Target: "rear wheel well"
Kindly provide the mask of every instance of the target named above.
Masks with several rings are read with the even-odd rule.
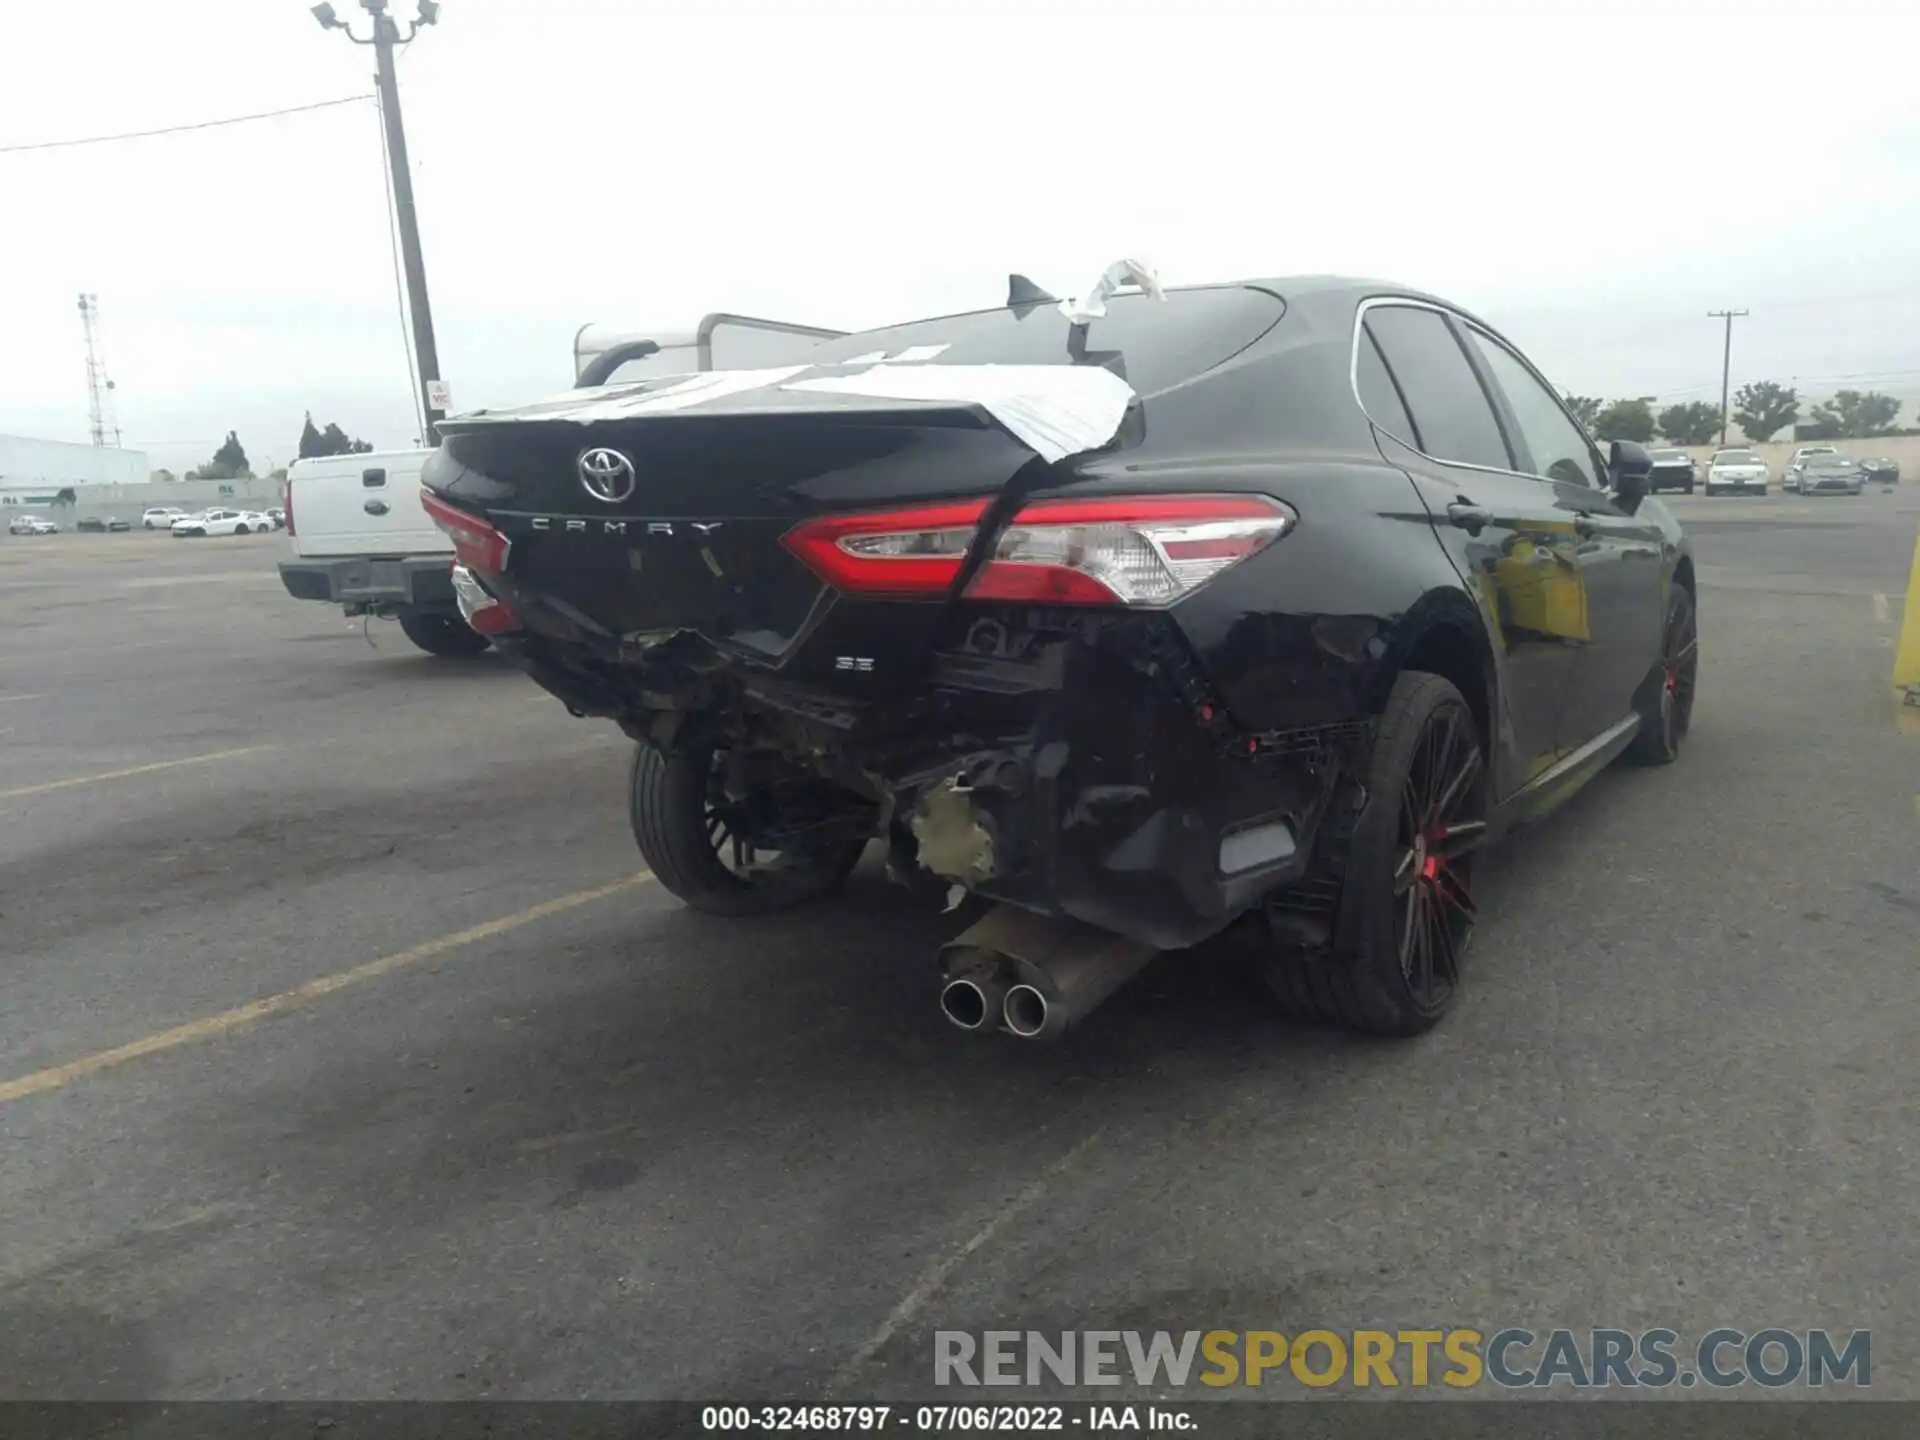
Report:
[[[1697,588],[1693,563],[1690,556],[1682,556],[1675,567],[1674,581],[1687,590],[1690,597],[1697,602]]]
[[[1439,623],[1424,631],[1414,643],[1401,668],[1440,675],[1450,681],[1465,699],[1479,730],[1483,746],[1491,746],[1493,733],[1487,667],[1480,647],[1463,627],[1449,623]]]

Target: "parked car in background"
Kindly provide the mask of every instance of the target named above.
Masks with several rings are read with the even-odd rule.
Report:
[[[273,527],[270,520],[262,513],[216,508],[197,515],[183,517],[173,522],[171,532],[176,538],[236,535],[270,531]]]
[[[33,515],[20,515],[12,518],[9,523],[8,530],[11,535],[45,535],[59,533],[59,526],[46,518]]]
[[[1798,493],[1801,489],[1801,477],[1806,464],[1812,457],[1833,456],[1839,453],[1835,447],[1826,445],[1816,445],[1795,449],[1782,476],[1784,490]]]
[[[117,533],[130,531],[130,523],[117,517],[88,516],[78,521],[75,527],[77,531],[92,533]]]
[[[1751,450],[1729,449],[1715,452],[1709,464],[1704,485],[1705,493],[1710,496],[1726,491],[1766,493],[1770,476],[1765,462]]]
[[[1865,479],[1868,483],[1893,484],[1899,481],[1899,466],[1898,461],[1887,457],[1862,458],[1859,462]]]
[[[1800,492],[1804,495],[1842,493],[1860,496],[1864,487],[1864,473],[1858,463],[1851,458],[1838,453],[1811,456],[1804,462],[1800,477]]]
[[[1651,478],[1651,491],[1676,490],[1692,495],[1699,477],[1697,463],[1689,453],[1683,450],[1669,448],[1649,450],[1653,466]]]
[[[463,620],[453,586],[453,547],[422,506],[421,474],[429,449],[304,458],[290,466],[286,502],[293,555],[278,564],[283,584],[293,598],[340,606],[347,616],[391,617],[415,646],[435,656],[477,655],[492,643]]]
[[[148,508],[143,512],[142,521],[143,529],[154,530],[169,528],[175,520],[185,517],[189,513],[177,506],[158,506]]]

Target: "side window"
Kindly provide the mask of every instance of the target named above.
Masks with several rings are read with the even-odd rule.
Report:
[[[1437,459],[1502,470],[1514,467],[1486,393],[1444,318],[1434,310],[1392,305],[1372,308],[1364,321],[1405,401],[1425,453]]]
[[[1387,369],[1372,335],[1363,328],[1357,339],[1356,377],[1357,389],[1362,408],[1373,423],[1397,438],[1419,448],[1420,432],[1413,424],[1393,378]]]
[[[1469,340],[1506,398],[1531,460],[1532,473],[1551,479],[1599,487],[1591,447],[1585,436],[1534,374],[1508,348],[1477,330],[1468,329]]]

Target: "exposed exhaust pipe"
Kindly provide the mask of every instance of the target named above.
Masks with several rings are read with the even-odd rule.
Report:
[[[992,965],[983,963],[970,967],[949,979],[941,991],[941,1008],[946,1017],[960,1029],[971,1032],[990,1030],[999,1026],[1004,1008],[1007,982]]]
[[[972,1031],[997,1026],[1025,1039],[1051,1039],[1091,1013],[1159,953],[1155,948],[1072,920],[1058,920],[1003,904],[942,949],[943,970],[950,977],[942,993],[942,1008],[954,1023]],[[985,1007],[985,1019],[965,1023]]]

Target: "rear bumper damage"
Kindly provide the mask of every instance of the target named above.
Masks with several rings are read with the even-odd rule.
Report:
[[[1323,832],[1331,815],[1357,808],[1357,775],[1369,731],[1364,719],[1254,734],[1238,727],[1194,671],[1177,631],[1164,614],[1102,615],[1024,610],[973,624],[961,644],[930,655],[923,685],[895,702],[865,702],[718,662],[706,671],[656,660],[589,659],[581,648],[527,631],[497,639],[499,648],[578,715],[610,715],[636,738],[671,748],[723,727],[826,773],[875,812],[897,876],[926,870],[947,884],[1040,914],[1082,922],[1161,950],[1198,944],[1268,897],[1312,897],[1325,882]],[[688,652],[712,654],[703,643],[684,636]]]

